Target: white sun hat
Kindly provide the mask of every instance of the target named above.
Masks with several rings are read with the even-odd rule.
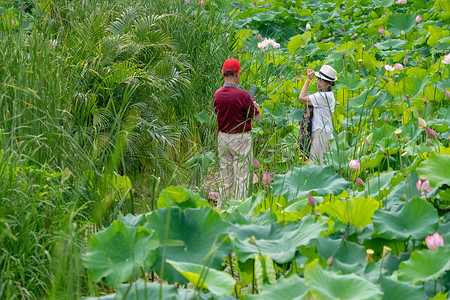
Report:
[[[337,79],[337,73],[335,69],[328,65],[323,65],[320,70],[319,72],[315,72],[315,76],[318,78],[328,81],[336,81]]]

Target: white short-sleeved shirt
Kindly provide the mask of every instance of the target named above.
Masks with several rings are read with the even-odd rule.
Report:
[[[332,114],[335,108],[335,98],[333,92],[317,92],[309,96],[311,102],[314,107],[314,112],[312,122],[312,132],[319,130],[324,130],[328,133],[332,133],[333,131]]]

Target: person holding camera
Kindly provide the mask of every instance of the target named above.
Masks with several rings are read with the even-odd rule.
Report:
[[[307,79],[300,94],[299,99],[302,103],[313,107],[312,127],[310,156],[316,165],[323,164],[323,153],[328,150],[328,140],[332,137],[333,127],[332,115],[335,108],[335,99],[334,94],[331,89],[337,79],[337,72],[330,65],[323,65],[318,73],[311,70],[307,70]],[[316,83],[318,91],[315,94],[307,95],[310,82],[315,77],[317,77]]]
[[[215,92],[214,99],[214,106],[217,117],[218,125],[218,149],[220,161],[220,170],[221,186],[219,190],[219,207],[221,207],[226,200],[231,198],[233,193],[235,199],[241,199],[247,196],[250,174],[250,167],[253,160],[251,130],[252,129],[251,120],[260,121],[259,105],[250,97],[248,92],[239,88],[241,73],[242,69],[238,60],[234,58],[230,58],[224,62],[222,70],[222,75],[225,81],[224,86],[220,88]]]

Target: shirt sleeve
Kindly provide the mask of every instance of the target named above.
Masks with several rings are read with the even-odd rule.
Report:
[[[326,93],[323,93],[317,92],[311,95],[310,96],[310,100],[314,108],[329,108],[329,105],[332,106],[334,105],[331,103],[328,104],[324,96],[326,97]]]
[[[247,117],[249,119],[255,118],[254,117],[259,114],[259,111],[257,107],[255,106],[253,101],[248,93],[246,93],[244,97],[245,97],[245,103],[248,103],[245,108]]]

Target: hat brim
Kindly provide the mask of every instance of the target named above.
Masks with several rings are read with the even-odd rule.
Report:
[[[333,82],[337,80],[337,77],[333,78],[335,79],[330,80],[330,78],[326,78],[319,73],[320,72],[315,72],[315,76],[318,78],[322,79],[326,81],[331,81]]]

